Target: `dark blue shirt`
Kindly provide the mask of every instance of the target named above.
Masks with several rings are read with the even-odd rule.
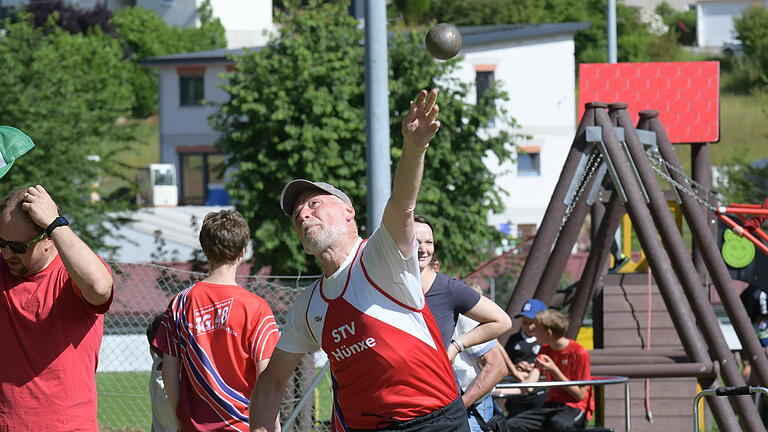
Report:
[[[430,288],[425,295],[428,307],[435,319],[443,340],[446,349],[450,343],[456,324],[457,319],[459,314],[464,314],[475,306],[480,301],[480,294],[475,291],[462,282],[452,277],[438,272],[436,278]]]

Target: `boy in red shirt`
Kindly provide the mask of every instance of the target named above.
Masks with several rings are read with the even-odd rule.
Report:
[[[535,317],[535,336],[542,344],[542,349],[536,359],[536,365],[547,377],[548,381],[578,381],[591,379],[589,354],[586,349],[575,341],[564,336],[569,324],[568,318],[554,310],[548,309],[538,313]],[[583,430],[594,410],[594,401],[592,387],[587,385],[550,388],[547,401],[543,407],[531,409],[511,418],[507,422],[510,432],[523,432],[543,430],[560,432]]]
[[[247,223],[241,214],[234,210],[226,210],[216,213],[209,213],[204,219],[200,234],[200,243],[212,269],[208,276],[175,296],[166,311],[152,345],[163,352],[163,379],[170,404],[175,413],[180,431],[237,431],[248,432],[249,398],[260,373],[266,368],[279,337],[278,329],[271,309],[264,299],[238,286],[236,282],[236,270],[243,257],[250,233]]]

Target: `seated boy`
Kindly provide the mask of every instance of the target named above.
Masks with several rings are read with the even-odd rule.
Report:
[[[250,233],[247,223],[241,214],[233,209],[206,215],[200,233],[200,243],[210,265],[210,273],[205,279],[192,285],[175,296],[168,307],[152,344],[163,352],[163,379],[170,404],[175,413],[179,431],[249,431],[249,398],[260,374],[266,367],[279,337],[279,332],[270,307],[265,300],[237,285],[236,270],[243,258]]]
[[[569,324],[567,317],[556,311],[548,309],[538,313],[535,317],[535,335],[542,344],[541,352],[536,358],[536,367],[546,375],[549,381],[578,381],[591,379],[589,354],[586,349],[575,341],[564,336]],[[519,431],[523,432],[545,430],[561,432],[582,430],[594,411],[594,400],[591,386],[585,385],[579,386],[574,385],[562,387],[552,387],[549,391],[547,401],[542,407],[531,409],[507,420],[510,432]]]
[[[535,382],[539,380],[540,371],[535,368],[535,357],[540,353],[541,343],[536,338],[534,331],[535,325],[534,320],[537,313],[547,309],[546,304],[537,299],[530,299],[523,306],[521,310],[514,318],[521,320],[520,331],[509,338],[504,348],[508,359],[508,374],[514,377],[517,382]],[[546,388],[538,388],[526,389],[515,388],[511,389],[501,389],[494,391],[494,395],[506,397],[505,407],[510,418],[530,409],[540,407],[546,402]]]

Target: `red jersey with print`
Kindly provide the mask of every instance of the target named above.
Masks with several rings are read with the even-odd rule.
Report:
[[[348,268],[344,289],[336,299],[329,299],[323,294],[322,278],[315,284],[307,312],[308,325],[328,356],[332,373],[334,396],[334,430],[344,430],[348,427],[356,429],[376,429],[386,427],[398,421],[409,420],[432,412],[449,404],[458,397],[458,392],[437,325],[427,307],[416,309],[399,302],[388,294],[369,276],[361,259],[364,253],[365,242],[361,242],[353,261]],[[325,318],[320,330],[312,316]]]
[[[88,303],[67,272],[60,257],[56,256],[52,262],[39,273],[24,277],[12,276],[4,259],[0,259],[0,335],[4,344],[0,360],[0,431],[95,432],[99,430],[97,419],[97,397],[95,377],[103,331],[103,314],[110,308],[112,297],[103,305],[95,306]]]
[[[181,364],[179,398],[176,414],[184,430],[209,431],[248,431],[248,406],[251,393],[258,377],[258,362],[270,358],[280,335],[271,308],[262,298],[238,286],[198,282],[191,287],[176,295],[170,303],[153,343],[160,350],[179,359]]]
[[[555,363],[563,374],[571,381],[591,380],[590,362],[590,358],[589,354],[585,348],[574,340],[570,340],[568,345],[563,349],[558,351],[547,345],[542,345],[540,353],[548,355]],[[585,412],[587,419],[590,419],[594,410],[594,403],[593,390],[592,386],[587,386],[587,395],[581,400],[577,400],[570,395],[563,387],[553,387],[549,389],[548,398],[549,401],[562,403],[579,409]],[[549,381],[557,380],[549,373],[545,373]]]

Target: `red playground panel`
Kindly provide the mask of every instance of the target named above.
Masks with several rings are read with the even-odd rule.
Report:
[[[659,119],[665,127],[671,143],[710,143],[719,141],[719,62],[715,61],[701,62],[625,63],[609,64],[605,63],[580,65],[579,84],[579,119],[583,115],[585,103],[596,101],[609,103],[626,101],[631,117],[637,121],[639,111],[650,109],[659,111]]]

